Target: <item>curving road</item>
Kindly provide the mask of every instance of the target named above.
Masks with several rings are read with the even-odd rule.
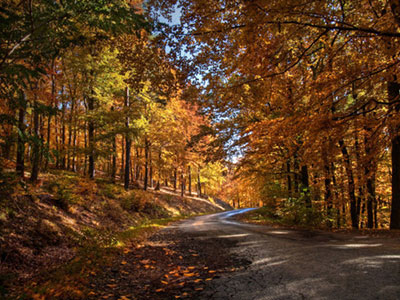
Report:
[[[278,229],[266,226],[245,224],[234,221],[231,217],[249,209],[241,209],[233,211],[197,217],[181,223],[178,229],[188,233],[193,233],[196,239],[228,239],[232,241],[226,251],[252,262],[247,267],[236,272],[226,274],[210,282],[202,293],[199,299],[323,299],[400,299],[400,240],[392,238],[386,239],[369,237],[353,234],[336,234],[324,232]]]

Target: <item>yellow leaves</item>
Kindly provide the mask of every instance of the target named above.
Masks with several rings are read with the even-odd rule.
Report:
[[[183,275],[186,277],[191,277],[195,275],[195,273],[184,273]]]
[[[161,280],[161,283],[165,285],[166,285],[170,284],[166,281]]]

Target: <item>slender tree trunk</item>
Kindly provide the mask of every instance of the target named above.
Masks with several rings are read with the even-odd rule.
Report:
[[[138,146],[136,149],[136,169],[135,173],[136,171],[135,177],[137,182],[139,180],[141,171],[141,167],[140,156],[141,152]]]
[[[149,185],[151,189],[153,186],[153,171],[152,160],[152,156],[151,149],[149,149]]]
[[[51,138],[51,119],[52,115],[50,112],[47,121],[47,155],[45,161],[44,169],[48,171],[49,158],[50,154]],[[51,105],[55,106],[56,86],[54,64],[54,60],[53,58],[52,65],[51,85]]]
[[[113,151],[112,156],[112,160],[111,165],[112,163],[111,172],[111,178],[113,183],[115,183],[116,179],[117,164],[116,159],[117,161],[117,152],[116,139],[116,135],[113,139],[112,146]]]
[[[147,190],[148,184],[148,178],[149,160],[149,143],[146,136],[145,139],[145,166],[144,183],[144,190]]]
[[[59,169],[60,167],[60,163],[61,153],[59,139],[59,117],[58,119],[56,114],[54,119],[55,127],[55,133],[56,151],[57,155],[56,156],[56,168]],[[56,107],[58,107],[58,101],[56,101],[55,106]]]
[[[95,176],[95,138],[94,134],[95,128],[93,117],[94,116],[90,116],[88,123],[88,144],[89,150],[88,161],[89,165],[88,166],[88,172],[89,178],[93,179]],[[90,96],[89,98],[88,96],[88,109],[91,113],[94,109],[94,100],[93,95],[93,91]]]
[[[25,165],[25,121],[26,103],[25,102],[20,109],[19,108],[18,121],[18,131],[19,131],[17,143],[16,165],[16,170],[17,174],[23,178],[24,177]],[[25,97],[25,93],[24,96]]]
[[[125,124],[127,132],[125,136],[125,165],[124,187],[127,191],[129,189],[130,177],[129,179],[130,171],[130,167],[131,147],[131,140],[129,132],[128,133],[130,121],[129,117],[129,113],[128,113],[126,117],[126,124]],[[130,103],[129,87],[126,87],[125,102],[125,106],[129,112]]]
[[[306,207],[311,208],[312,205],[311,200],[309,186],[309,180],[308,169],[306,165],[303,165],[301,168],[301,182],[303,191],[305,195],[305,201]]]
[[[72,162],[71,171],[76,172],[76,159],[77,141],[77,123],[76,119],[74,123],[73,140],[73,145]]]
[[[71,161],[72,151],[71,153],[72,147],[72,141],[73,135],[72,137],[73,129],[73,124],[74,114],[76,102],[74,99],[71,99],[71,104],[69,121],[68,140],[68,147],[67,154],[68,152],[67,159],[67,169],[70,170],[71,168]]]
[[[367,227],[369,228],[373,228],[374,226],[374,218],[373,209],[376,201],[375,188],[375,169],[374,164],[375,164],[373,160],[371,160],[371,163],[365,165],[365,175],[367,179],[366,185],[367,193]],[[366,135],[365,138],[365,147],[366,157],[369,158],[371,153],[371,150],[369,144],[370,140]],[[367,134],[369,134],[371,128],[365,127]]]
[[[62,121],[61,134],[62,149],[61,154],[61,168],[64,169],[66,168],[66,156],[65,158],[66,153],[65,134],[65,116],[64,118],[65,112],[65,105],[63,102],[62,107],[62,116],[61,123]]]
[[[175,167],[174,172],[174,182],[173,184],[174,188],[174,192],[176,192],[177,188],[177,170]]]
[[[133,184],[134,180],[134,167],[133,163],[134,159],[133,154],[131,149],[130,169],[130,180]],[[132,144],[132,142],[130,143]],[[132,145],[131,146],[132,149]]]
[[[87,123],[85,120],[84,140],[84,148],[87,149],[88,149],[88,144],[87,131],[88,131],[87,129],[88,125],[87,127]],[[86,176],[87,172],[88,160],[88,156],[86,152],[85,151],[84,164],[84,173]]]
[[[120,176],[121,182],[124,175],[124,164],[125,158],[124,160],[125,153],[124,136],[122,136],[121,139],[121,163]]]
[[[198,167],[197,178],[197,185],[198,197],[202,197],[201,184],[200,171],[200,167]]]
[[[181,176],[181,195],[183,198],[185,190],[184,178],[183,171],[182,169]]]
[[[344,159],[344,164],[348,181],[348,191],[350,202],[350,210],[352,225],[353,228],[358,228],[358,224],[359,220],[358,221],[357,209],[355,191],[354,177],[351,165],[350,156],[345,145],[343,140],[340,140],[339,143]]]
[[[331,181],[331,175],[330,168],[327,161],[326,160],[324,170],[325,168],[325,178],[324,182],[325,186],[325,194],[324,198],[327,208],[327,215],[329,220],[332,218],[332,200]],[[331,227],[332,225],[331,221],[329,221],[328,222],[328,226]]]
[[[33,133],[34,139],[32,153],[32,165],[30,181],[35,182],[37,181],[39,172],[40,154],[41,143],[39,135],[40,134],[39,129],[39,113],[38,106],[37,97],[35,94],[34,98],[33,121]]]
[[[189,164],[188,169],[188,190],[190,197],[192,194],[192,189],[191,174],[191,167]]]

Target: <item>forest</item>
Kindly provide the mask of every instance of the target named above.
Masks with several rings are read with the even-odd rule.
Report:
[[[400,228],[400,164],[398,54],[400,7],[398,1],[271,1],[211,1],[152,1],[144,3],[118,0],[112,1],[3,1],[1,5],[1,167],[4,186],[14,173],[25,181],[38,184],[41,174],[53,169],[71,170],[89,178],[100,176],[124,183],[125,188],[140,180],[144,189],[170,185],[178,190],[222,197],[237,207],[265,205],[295,215],[318,218],[318,222],[337,227]],[[179,15],[180,22],[172,22],[173,15]]]
[[[136,236],[179,218],[229,209],[260,208],[250,217],[273,225],[312,229],[396,233],[400,224],[400,0],[254,0],[0,0],[0,297],[6,296],[11,273],[26,280],[34,271],[48,264],[89,262],[77,268],[91,275],[99,273],[102,250],[119,249],[125,256],[132,251],[125,248]],[[23,292],[34,299],[56,299],[71,284],[75,299],[84,299],[94,291],[81,292],[73,279],[53,287],[50,279],[44,279],[46,293],[41,295],[36,280]],[[163,292],[171,275],[165,274],[158,289],[143,292],[142,299],[155,299]],[[198,274],[189,267],[181,277],[188,279],[209,269],[203,265]],[[138,249],[147,270],[151,261]],[[164,299],[177,298],[182,294],[167,294]],[[185,252],[184,246],[166,254]],[[78,251],[89,247],[97,247],[95,251]],[[191,249],[190,259],[199,255]],[[197,278],[191,284],[207,281]],[[180,267],[168,274],[179,274]]]

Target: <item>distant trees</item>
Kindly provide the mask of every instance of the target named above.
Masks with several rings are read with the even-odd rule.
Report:
[[[210,125],[207,119],[199,113],[198,107],[187,102],[182,94],[187,87],[178,80],[182,75],[152,37],[150,23],[143,14],[139,14],[130,1],[119,0],[101,1],[1,1],[0,96],[1,167],[6,168],[13,166],[22,178],[28,170],[31,182],[37,182],[41,172],[56,168],[78,172],[94,179],[97,175],[123,181],[127,190],[134,181],[143,181],[144,189],[170,183],[177,180],[176,171],[181,175],[182,193],[192,190],[190,164],[206,165],[205,154],[194,150],[197,144],[203,143],[208,137],[191,140],[199,131],[200,126]]]

